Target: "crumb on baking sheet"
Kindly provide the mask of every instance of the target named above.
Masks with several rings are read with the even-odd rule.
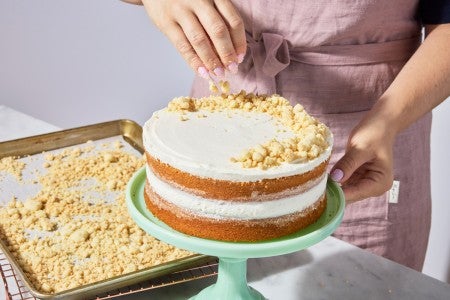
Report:
[[[25,163],[19,160],[15,157],[5,157],[0,159],[0,179],[6,174],[1,175],[1,171],[8,173],[15,177],[19,182],[22,181],[22,171],[23,171],[25,167]]]
[[[27,276],[37,290],[47,293],[54,293],[128,273],[193,254],[161,242],[146,233],[138,227],[128,214],[125,202],[125,187],[134,172],[144,165],[143,158],[124,151],[121,144],[116,142],[108,149],[94,150],[94,146],[89,146],[69,148],[57,153],[45,153],[44,171],[37,175],[37,180],[41,187],[38,193],[24,201],[20,201],[16,198],[8,199],[6,206],[0,207],[0,236],[16,259]],[[0,160],[1,168],[13,173],[19,179],[25,164],[17,158],[10,157]],[[114,202],[105,200],[112,195],[116,198]]]

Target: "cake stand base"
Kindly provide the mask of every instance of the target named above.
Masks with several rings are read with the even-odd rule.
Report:
[[[219,258],[218,278],[216,283],[204,289],[199,294],[189,299],[192,300],[228,299],[241,300],[256,300],[265,299],[263,295],[248,285],[246,277],[247,265],[247,259],[229,258]]]
[[[227,242],[198,238],[184,234],[173,229],[154,216],[146,207],[144,196],[144,190],[146,178],[145,168],[141,168],[131,179],[127,186],[126,199],[128,211],[136,224],[148,233],[160,240],[180,248],[199,253],[219,257],[219,266],[217,282],[213,285],[205,289],[190,299],[201,300],[243,300],[266,299],[259,292],[248,286],[246,276],[248,258],[253,258],[275,256],[290,253],[308,248],[327,237],[339,226],[344,213],[345,199],[342,191],[336,183],[328,180],[326,193],[327,205],[323,214],[315,223],[290,235],[271,240],[252,243],[238,242]]]

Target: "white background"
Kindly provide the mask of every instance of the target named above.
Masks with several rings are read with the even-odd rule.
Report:
[[[162,108],[171,97],[188,94],[193,74],[163,35],[157,31],[148,19],[142,7],[125,4],[117,0],[40,1],[4,0],[0,2],[0,104],[8,106],[63,128],[67,128],[121,118],[129,118],[142,124],[154,110]],[[450,154],[449,130],[450,126],[450,100],[435,109],[432,136],[432,181],[433,215],[431,236],[424,269],[424,273],[450,283],[450,202],[446,188],[449,184]]]

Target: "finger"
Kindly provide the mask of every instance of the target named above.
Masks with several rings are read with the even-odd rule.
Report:
[[[237,55],[234,48],[233,42],[232,42],[228,27],[222,17],[217,10],[213,7],[198,7],[196,12],[200,22],[205,29],[216,51],[220,58],[223,65],[227,67],[233,63],[237,63]]]
[[[381,173],[376,172],[372,171],[367,171],[363,174],[354,174],[357,176],[352,176],[342,187],[345,196],[346,202],[353,202],[368,198],[369,197],[380,196],[388,190],[390,186],[388,182]]]
[[[366,179],[362,179],[355,183],[351,184],[342,186],[342,190],[343,190],[346,202],[349,203],[365,199],[373,195],[373,194],[370,193],[373,192],[373,182]]]
[[[335,165],[332,169],[330,174],[332,179],[337,182],[343,183],[350,178],[355,171],[356,170],[365,163],[369,161],[371,158],[369,151],[364,151],[354,147],[348,149],[345,154]]]
[[[353,185],[363,178],[364,176],[365,171],[362,171],[362,169],[366,166],[364,165],[363,165],[354,172],[353,173],[350,177],[346,180],[344,185]]]
[[[220,77],[224,75],[224,70],[220,59],[214,50],[210,40],[202,25],[197,18],[197,17],[192,14],[186,14],[179,18],[178,22],[182,29],[185,35],[188,40],[205,67],[210,71],[214,72],[215,75]]]
[[[229,0],[216,0],[215,2],[218,12],[221,14],[229,29],[230,36],[237,56],[237,62],[241,63],[245,55],[247,46],[245,34],[245,28],[243,20],[239,13],[234,6]]]
[[[202,61],[199,57],[179,25],[175,23],[169,26],[165,32],[169,40],[174,44],[176,48],[184,59],[190,66],[193,70],[197,72],[202,78],[208,79],[208,73],[204,66]]]

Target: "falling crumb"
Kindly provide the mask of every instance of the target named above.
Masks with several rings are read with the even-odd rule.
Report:
[[[229,94],[230,90],[230,85],[228,81],[220,81],[219,83],[222,94],[223,94],[225,95],[221,97],[223,97],[227,96]]]
[[[209,83],[209,89],[212,94],[216,94],[220,91],[219,90],[214,81],[210,80]]]

